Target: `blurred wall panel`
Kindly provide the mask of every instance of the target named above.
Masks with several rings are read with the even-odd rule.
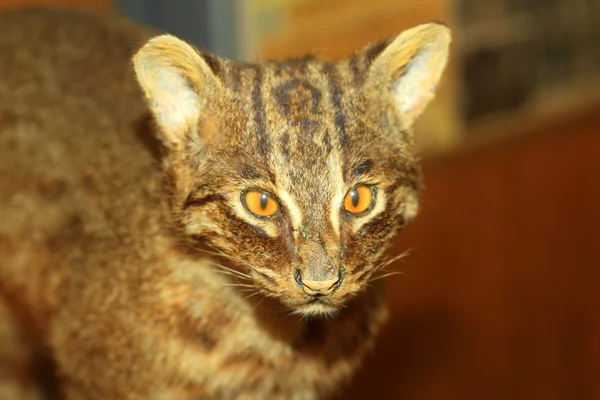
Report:
[[[238,9],[244,9],[237,4],[245,0],[179,0],[175,2],[170,2],[163,0],[117,0],[118,9],[124,14],[142,23],[172,34],[201,48],[212,52],[221,56],[234,58],[238,57],[240,52],[238,34],[239,26],[237,18]]]
[[[0,0],[0,9],[13,8],[28,5],[46,5],[55,6],[53,5],[62,6],[72,6],[85,9],[96,10],[110,10],[113,6],[113,0]]]
[[[402,29],[433,19],[447,20],[451,15],[448,2],[444,0],[401,1],[395,0],[371,0],[367,2],[363,0],[307,0],[285,1],[257,0],[257,4],[263,4],[263,18],[271,18],[271,22],[262,20],[263,38],[260,45],[261,56],[269,58],[277,58],[302,55],[316,50],[332,58],[337,59],[344,57],[371,41],[375,41],[398,34]]]

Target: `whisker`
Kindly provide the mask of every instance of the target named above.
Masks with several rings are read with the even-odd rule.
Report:
[[[254,266],[245,260],[241,259],[241,258],[229,255],[223,252],[217,248],[207,243],[205,244],[214,250],[208,250],[204,248],[199,247],[195,245],[189,241],[181,241],[193,249],[199,252],[206,254],[213,255],[225,258],[246,266],[254,270]]]
[[[209,269],[212,271],[216,273],[233,276],[237,278],[240,278],[240,275],[232,273],[226,270],[218,269]],[[248,279],[242,277],[241,278],[246,279]]]
[[[237,283],[239,284],[226,284],[223,286],[236,287],[242,287],[251,288],[255,289],[256,287],[255,285],[247,284],[241,284]]]
[[[255,311],[257,307],[264,301],[266,297],[263,297],[255,304],[254,309]],[[257,294],[260,292],[255,293]]]
[[[249,298],[259,294],[259,292],[257,291],[249,295],[244,297],[242,300],[245,300]]]
[[[376,271],[381,270],[393,263],[410,255],[411,249],[408,249],[390,259],[386,260],[381,263],[375,268],[373,269]]]
[[[380,140],[382,140],[383,136],[377,136],[377,137],[364,145],[358,152],[358,154],[363,155],[363,154],[366,150],[369,147],[376,142]]]
[[[238,257],[226,254],[224,252],[217,248],[209,244],[206,244],[210,247],[219,255],[227,259],[229,259],[235,261],[252,269],[256,268],[250,263],[248,261]]]
[[[249,275],[236,270],[217,263],[211,262],[210,263],[210,264],[218,267],[226,271],[230,272],[234,274],[248,279],[252,279],[253,278]]]
[[[370,280],[369,281],[369,282],[373,282],[390,276],[399,275],[407,276],[407,274],[403,272],[395,271],[396,272],[392,272],[382,275],[378,276]]]
[[[251,264],[244,260],[240,258],[228,255],[220,251],[212,251],[200,248],[194,248],[198,251],[206,254],[213,255],[225,258],[246,266],[252,268],[254,267]]]
[[[229,255],[212,245],[208,243],[204,243],[213,250],[209,250],[193,245],[193,243],[185,242],[189,245],[195,250],[202,253],[219,257],[229,260],[246,267],[250,270],[260,272],[270,277],[272,272],[271,270],[260,268],[253,265],[249,262],[241,258]],[[214,262],[210,262],[214,265],[225,270],[229,271],[238,276],[242,278],[254,281],[254,279],[249,275],[240,271],[236,270]]]
[[[242,275],[230,272],[226,270],[211,269],[211,271],[212,271],[219,274],[231,276],[235,278],[236,279],[240,279],[248,281],[253,281],[253,279]]]

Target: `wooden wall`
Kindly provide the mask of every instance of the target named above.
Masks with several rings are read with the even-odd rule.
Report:
[[[62,5],[94,10],[107,10],[113,7],[113,0],[0,0],[0,9],[5,9],[18,7],[28,5]]]
[[[500,399],[523,400],[539,399],[550,400],[600,399],[600,115],[597,108],[591,115],[541,127],[538,132],[426,163],[422,214],[399,235],[395,253],[412,247],[412,256],[392,269],[405,271],[409,275],[388,277],[388,296],[393,316],[379,342],[375,354],[343,399],[461,400]]]
[[[370,0],[367,5],[364,0],[315,0],[291,1],[277,1],[279,7],[263,6],[267,10],[276,11],[277,19],[276,27],[260,40],[260,56],[267,58],[278,58],[302,55],[316,51],[335,59],[344,57],[369,42],[397,35],[401,30],[432,19],[447,19],[451,17],[447,0],[422,0],[417,3],[413,1],[381,0]],[[274,1],[264,0],[254,0],[259,4],[264,3],[270,4]]]

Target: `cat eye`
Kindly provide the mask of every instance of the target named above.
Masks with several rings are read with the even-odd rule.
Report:
[[[373,201],[373,189],[369,186],[363,185],[359,185],[350,190],[345,197],[344,202],[344,206],[345,210],[352,214],[361,214],[367,211],[371,208]]]
[[[279,204],[273,196],[266,192],[253,190],[251,191],[247,191],[243,193],[241,198],[244,206],[250,213],[259,218],[265,218],[274,215],[279,209]]]

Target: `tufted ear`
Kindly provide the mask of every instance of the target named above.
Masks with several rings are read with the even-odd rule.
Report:
[[[221,88],[221,83],[215,75],[214,70],[219,62],[215,57],[202,55],[185,42],[170,35],[162,35],[149,40],[138,52],[133,59],[134,70],[138,81],[148,100],[152,112],[161,130],[163,142],[171,148],[180,146],[187,137],[198,138],[198,123],[207,102],[212,96],[216,96]]]
[[[451,40],[450,30],[444,25],[437,23],[427,23],[415,27],[401,33],[387,44],[374,58],[367,74],[367,80],[375,86],[375,90],[390,90],[394,101],[404,123],[408,127],[414,123],[434,96],[434,92],[444,70],[448,59]]]

